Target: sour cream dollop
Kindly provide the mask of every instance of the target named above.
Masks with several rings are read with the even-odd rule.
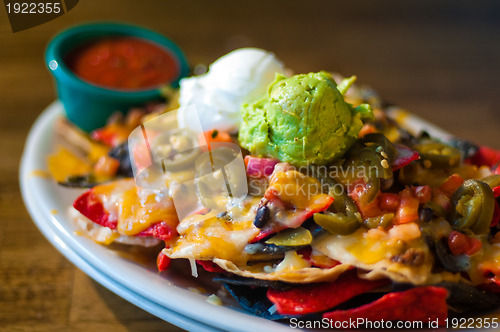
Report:
[[[263,97],[269,84],[274,81],[276,73],[284,73],[284,66],[273,54],[264,50],[255,48],[242,48],[231,52],[223,56],[210,65],[209,70],[206,74],[183,79],[180,82],[180,95],[179,100],[181,108],[178,113],[178,127],[196,129],[196,116],[200,119],[203,131],[215,129],[232,132],[233,133],[237,131],[242,120],[240,111],[243,104],[254,102]]]

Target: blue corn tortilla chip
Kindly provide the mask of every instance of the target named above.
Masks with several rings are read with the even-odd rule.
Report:
[[[270,308],[273,307],[273,303],[267,299],[266,295],[267,291],[267,288],[261,287],[253,287],[237,285],[227,283],[223,283],[223,285],[228,292],[236,299],[242,308],[255,315],[270,320],[278,320],[290,318],[279,314]]]
[[[225,283],[238,286],[260,287],[267,288],[271,288],[279,290],[284,290],[289,289],[294,286],[285,282],[277,281],[264,280],[239,276],[235,275],[219,275],[213,278],[213,282]]]

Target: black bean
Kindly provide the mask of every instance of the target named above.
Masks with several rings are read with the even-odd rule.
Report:
[[[434,212],[432,208],[428,207],[425,207],[420,210],[419,217],[423,222],[430,222],[432,219],[434,215]]]
[[[128,177],[132,177],[134,176],[131,163],[128,146],[128,142],[127,141],[110,150],[108,154],[111,157],[117,159],[120,163],[117,173],[117,175]]]
[[[270,211],[267,205],[268,204],[265,204],[258,207],[254,221],[254,226],[258,228],[262,228],[266,225],[270,218]]]

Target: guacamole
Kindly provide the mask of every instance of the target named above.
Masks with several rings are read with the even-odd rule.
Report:
[[[351,78],[346,84],[342,83],[342,88],[338,88],[331,75],[326,72],[313,73],[296,75],[289,78],[278,74],[275,80],[268,88],[266,96],[258,102],[243,106],[242,112],[243,120],[239,133],[240,144],[254,155],[269,157],[273,157],[296,166],[304,166],[312,164],[324,165],[342,156],[356,139],[363,125],[363,120],[373,117],[371,109],[368,105],[361,105],[355,108],[351,105],[345,102],[342,94],[339,89],[343,91],[355,80]]]

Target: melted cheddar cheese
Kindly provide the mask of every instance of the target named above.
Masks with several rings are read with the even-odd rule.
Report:
[[[126,179],[95,187],[94,192],[103,204],[105,210],[109,213],[111,220],[117,220],[117,229],[120,234],[127,235],[136,235],[152,226],[156,223],[164,221],[175,229],[178,222],[177,216],[172,199],[164,193],[160,191],[140,188],[135,185],[134,179]]]

